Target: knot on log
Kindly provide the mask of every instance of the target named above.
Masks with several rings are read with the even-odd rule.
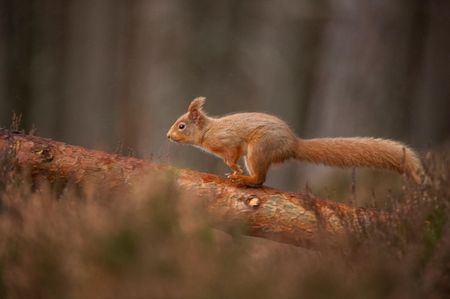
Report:
[[[251,207],[254,208],[256,208],[260,206],[261,200],[257,197],[253,195],[249,196],[246,200],[246,204]]]

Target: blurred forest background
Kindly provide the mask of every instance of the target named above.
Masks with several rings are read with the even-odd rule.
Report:
[[[450,142],[450,0],[377,0],[252,1],[166,0],[155,1],[57,0],[0,0],[0,126],[9,127],[13,111],[22,115],[22,128],[29,130],[36,127],[36,134],[87,147],[132,154],[142,158],[152,158],[165,163],[221,174],[227,171],[223,162],[194,148],[167,143],[166,132],[174,120],[185,111],[190,100],[197,96],[207,96],[206,110],[214,116],[239,111],[262,111],[277,115],[288,122],[299,136],[306,138],[333,136],[372,136],[397,139],[406,142],[423,153],[430,148],[441,148]],[[289,163],[269,172],[268,185],[299,191],[307,181],[321,187],[337,170],[301,163]],[[342,177],[349,181],[351,175],[347,169]]]

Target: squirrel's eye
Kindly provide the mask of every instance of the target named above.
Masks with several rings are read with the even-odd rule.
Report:
[[[181,130],[185,129],[186,125],[184,123],[180,123],[178,126],[179,129]]]

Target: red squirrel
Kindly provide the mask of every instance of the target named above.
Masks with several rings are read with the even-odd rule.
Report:
[[[277,117],[262,113],[239,113],[218,117],[210,117],[202,110],[206,97],[196,97],[190,104],[187,112],[177,119],[168,132],[167,137],[172,141],[196,146],[222,158],[227,166],[231,168],[233,172],[227,177],[250,186],[258,186],[264,183],[268,170],[272,163],[280,163],[291,158],[340,167],[371,167],[389,169],[405,174],[417,183],[421,182],[422,165],[415,152],[404,144],[395,141],[368,137],[299,139],[286,123]],[[242,168],[237,164],[241,156],[245,156],[245,164],[249,175],[243,175]]]

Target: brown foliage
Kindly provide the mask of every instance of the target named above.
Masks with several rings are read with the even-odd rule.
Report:
[[[322,251],[307,250],[258,238],[246,238],[241,235],[247,229],[237,224],[228,226],[233,238],[210,228],[218,218],[209,209],[207,190],[216,182],[216,177],[210,177],[210,184],[199,184],[208,178],[201,175],[197,187],[187,188],[198,173],[178,174],[174,171],[163,171],[139,178],[143,184],[129,184],[125,186],[102,176],[103,171],[94,172],[103,180],[94,184],[72,184],[82,177],[73,177],[69,183],[45,173],[45,181],[36,176],[47,168],[27,169],[34,177],[33,181],[22,167],[22,176],[8,175],[18,171],[16,162],[24,163],[24,156],[19,152],[34,149],[35,157],[41,156],[40,163],[48,163],[58,158],[38,145],[49,141],[37,138],[31,143],[19,142],[2,154],[1,168],[0,251],[0,297],[5,298],[292,298],[442,298],[448,293],[449,277],[448,267],[450,239],[448,222],[449,208],[449,161],[444,159],[430,159],[426,165],[430,176],[430,185],[419,189],[405,186],[404,195],[388,201],[389,211],[396,216],[396,228],[388,223],[374,223],[364,236],[364,240],[347,235],[338,240],[340,247],[321,246]],[[26,136],[12,135],[13,139],[28,140]],[[82,149],[68,146],[73,155]],[[139,160],[124,158],[135,163],[136,169],[140,167]],[[58,183],[49,186],[48,178]],[[122,173],[111,168],[113,175]],[[224,214],[222,220],[234,214]],[[256,203],[250,198],[248,205]],[[242,193],[256,190],[246,189]]]

